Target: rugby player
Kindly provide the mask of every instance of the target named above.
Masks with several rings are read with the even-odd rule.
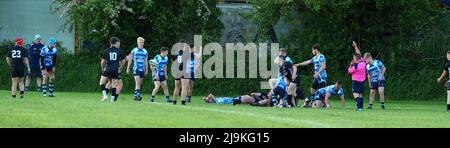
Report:
[[[147,76],[148,72],[148,53],[146,49],[144,47],[145,39],[141,37],[137,37],[137,47],[133,49],[132,50],[129,56],[129,60],[130,60],[127,65],[127,69],[126,71],[129,76],[131,72],[130,69],[132,62],[133,64],[133,72],[135,83],[134,101],[140,101],[142,100],[141,93],[141,87],[145,76]]]
[[[168,58],[168,50],[170,50],[166,47],[162,47],[160,50],[160,54],[150,61],[151,65],[153,79],[155,87],[154,88],[151,95],[150,102],[154,102],[155,96],[157,94],[161,87],[162,87],[164,94],[166,97],[166,102],[171,102],[171,100],[169,94],[169,90],[167,85],[167,81],[166,81],[168,77],[167,73]]]
[[[384,93],[385,87],[385,76],[386,68],[383,63],[379,60],[375,60],[373,59],[371,54],[369,53],[364,53],[364,58],[367,63],[367,74],[369,82],[370,92],[370,96],[368,109],[372,109],[373,108],[373,104],[377,91],[379,94],[381,106],[382,109],[385,109],[385,97]]]
[[[321,53],[321,49],[319,44],[315,44],[312,48],[312,53],[314,56],[311,60],[305,61],[295,65],[298,66],[305,66],[311,64],[315,65],[314,66],[314,73],[313,77],[314,77],[312,84],[311,91],[311,98],[314,98],[315,95],[317,90],[326,86],[327,76],[326,68],[327,68],[325,56]],[[306,98],[304,102],[303,108],[304,107],[310,107],[309,104],[310,104],[310,100]]]
[[[50,38],[48,45],[43,47],[40,52],[41,68],[43,75],[43,94],[45,98],[47,95],[47,80],[48,82],[49,97],[54,97],[54,93],[55,71],[57,63],[57,47],[56,49],[57,43],[57,39],[55,38]]]
[[[444,81],[446,75],[449,75],[450,77],[449,73],[450,69],[450,51],[448,51],[447,54],[447,61],[444,68],[443,73],[441,75],[437,80],[438,83],[440,83]],[[449,81],[446,82],[447,86],[447,112],[450,113],[450,85]]]
[[[329,108],[331,107],[330,98],[330,97],[335,96],[339,96],[341,99],[341,106],[344,110],[346,106],[346,102],[344,94],[343,85],[342,81],[338,80],[334,85],[332,85],[322,88],[317,91],[317,93],[313,99],[315,101],[313,107],[320,108],[324,107]],[[324,102],[326,104],[321,104]]]
[[[8,54],[6,58],[8,64],[11,69],[12,87],[12,98],[16,98],[17,85],[19,85],[20,93],[20,98],[23,99],[24,97],[24,81],[23,79],[25,75],[24,69],[27,68],[28,71],[30,71],[30,68],[28,64],[28,54],[27,50],[23,47],[23,40],[19,38],[18,37],[15,41],[15,46],[8,50]]]
[[[107,49],[105,49],[102,58],[101,63],[101,67],[103,71],[100,82],[100,86],[102,90],[103,96],[103,100],[108,97],[106,91],[106,84],[109,79],[111,79],[111,83],[112,87],[111,91],[112,93],[111,102],[115,102],[118,100],[119,96],[117,93],[117,84],[119,80],[119,75],[120,71],[122,68],[125,61],[125,55],[123,51],[124,50],[119,49],[120,47],[120,42],[119,38],[113,36],[110,40],[111,47]]]
[[[40,66],[40,54],[41,50],[44,46],[41,42],[42,37],[39,35],[35,35],[34,40],[34,41],[31,45],[28,50],[29,56],[29,60],[30,70],[26,79],[25,87],[25,91],[28,91],[29,89],[30,84],[34,77],[36,79],[37,87],[37,92],[41,92],[42,82],[42,72]]]
[[[183,73],[181,80],[181,84],[182,86],[181,91],[182,101],[182,105],[186,105],[187,100],[190,100],[193,91],[195,79],[195,73],[197,69],[198,69],[200,65],[202,52],[202,48],[201,47],[199,53],[195,53],[197,48],[193,45],[195,44],[190,44],[189,53],[183,53],[188,55],[187,59],[186,68]]]

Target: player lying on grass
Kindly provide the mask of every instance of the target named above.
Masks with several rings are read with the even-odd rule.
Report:
[[[363,100],[364,86],[366,79],[366,61],[362,58],[361,53],[356,43],[354,42],[353,41],[353,46],[355,50],[355,55],[354,53],[353,59],[349,66],[348,71],[352,78],[352,88],[353,96],[356,100],[357,106],[357,111],[363,111]]]
[[[122,67],[125,62],[125,56],[123,50],[119,49],[120,47],[120,40],[116,37],[112,37],[110,40],[111,47],[107,49],[105,49],[102,57],[101,64],[102,74],[100,82],[100,86],[102,90],[103,96],[103,100],[108,97],[106,91],[106,84],[109,79],[111,79],[111,80],[112,90],[111,88],[112,94],[111,101],[113,102],[117,101],[119,96],[117,93],[117,84],[119,80],[119,74]]]
[[[57,47],[57,42],[56,38],[50,38],[48,45],[42,48],[40,55],[41,55],[41,68],[43,75],[43,94],[45,98],[47,95],[47,80],[49,84],[48,88],[49,90],[49,97],[54,97],[54,92],[55,72],[57,61],[57,50],[56,45]]]
[[[312,106],[316,108],[320,108],[324,107],[329,108],[331,107],[330,101],[330,97],[335,96],[339,96],[341,99],[341,106],[344,110],[346,106],[346,99],[345,101],[344,91],[342,87],[343,86],[342,81],[338,80],[334,85],[332,85],[322,88],[317,91],[317,93],[313,99],[314,100],[314,104]]]
[[[252,93],[249,95],[245,95],[233,98],[229,97],[216,97],[212,94],[209,94],[207,97],[203,97],[203,99],[206,103],[225,104],[231,104],[235,105],[240,104],[249,104],[253,106],[260,106],[269,107],[271,103],[270,92],[269,94],[265,93]]]
[[[171,102],[170,96],[169,95],[169,91],[167,83],[168,70],[167,66],[169,61],[167,56],[168,54],[168,50],[170,50],[166,47],[162,47],[160,50],[160,54],[150,61],[151,65],[152,73],[154,84],[154,88],[151,95],[150,102],[154,102],[155,96],[157,94],[161,87],[162,87],[164,94],[166,97],[166,102]]]
[[[444,80],[446,75],[449,75],[450,77],[449,73],[450,69],[450,51],[448,51],[447,54],[447,63],[445,65],[443,73],[441,75],[437,80],[438,83],[442,83]],[[449,112],[450,114],[450,84],[448,80],[445,84],[447,85],[447,112]]]
[[[34,77],[36,79],[37,87],[37,92],[41,92],[42,82],[42,72],[40,66],[40,54],[41,50],[44,46],[41,42],[41,36],[39,35],[35,35],[33,43],[31,45],[28,50],[29,56],[29,60],[30,70],[26,79],[25,87],[25,91],[28,91],[30,84]]]
[[[141,37],[137,37],[137,47],[133,49],[132,50],[129,56],[129,61],[127,65],[127,75],[130,75],[131,71],[130,70],[131,65],[133,62],[133,74],[135,82],[135,86],[134,99],[136,101],[140,101],[142,100],[141,93],[141,87],[145,76],[147,76],[148,72],[148,53],[144,46],[145,39]]]
[[[320,44],[314,44],[312,48],[312,53],[314,56],[312,59],[295,65],[298,66],[305,66],[311,64],[315,65],[314,66],[314,73],[313,77],[314,77],[312,84],[311,91],[311,97],[312,99],[315,95],[317,90],[326,86],[327,75],[326,68],[327,68],[325,55],[321,54]],[[308,104],[310,104],[310,99],[305,99],[303,107],[308,107]]]
[[[16,98],[17,85],[19,85],[20,93],[21,100],[24,96],[24,78],[25,74],[24,70],[25,66],[30,72],[30,69],[28,63],[28,53],[24,47],[23,46],[23,40],[19,38],[17,38],[15,42],[15,46],[10,49],[6,58],[8,64],[11,69],[12,87],[12,98]]]

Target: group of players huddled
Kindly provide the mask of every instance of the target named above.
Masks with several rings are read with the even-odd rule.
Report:
[[[174,75],[175,79],[175,86],[172,100],[170,96],[167,82],[169,60],[168,56],[169,48],[162,47],[159,54],[149,60],[149,54],[144,47],[145,39],[141,37],[137,37],[137,46],[127,56],[120,46],[120,39],[114,36],[110,40],[111,47],[104,50],[101,63],[102,73],[100,81],[103,96],[101,101],[108,101],[108,94],[111,90],[111,101],[114,102],[118,100],[123,84],[121,77],[122,70],[126,65],[126,74],[134,76],[135,84],[134,101],[142,101],[141,91],[143,80],[148,74],[150,67],[155,89],[151,92],[150,102],[154,102],[156,93],[162,88],[167,102],[177,105],[177,98],[181,95],[181,104],[185,105],[191,100],[195,79],[195,71],[199,68],[202,53],[202,49],[197,53],[194,44],[185,44],[183,40],[177,50],[178,54],[170,59],[179,65]],[[331,108],[330,97],[337,96],[341,98],[341,107],[345,109],[346,105],[342,81],[338,80],[332,85],[327,86],[327,65],[325,55],[323,55],[319,44],[315,44],[312,48],[312,59],[296,64],[287,54],[287,48],[279,48],[278,56],[274,61],[278,66],[278,78],[269,80],[271,90],[266,93],[254,93],[237,97],[215,97],[212,93],[202,99],[207,103],[230,104],[249,104],[255,106],[270,106],[284,108],[299,107],[299,99],[303,100],[302,108]],[[24,98],[24,94],[28,89],[31,82],[35,77],[37,85],[37,91],[46,96],[54,97],[55,70],[57,62],[57,42],[56,38],[50,38],[47,45],[41,44],[41,35],[35,35],[33,43],[29,44],[29,49],[25,49],[23,39],[17,38],[14,46],[8,51],[7,62],[11,69],[12,85],[12,97],[16,98],[17,86],[20,90],[20,98]],[[380,60],[375,60],[370,53],[362,54],[356,42],[352,43],[355,53],[347,71],[352,76],[352,92],[355,99],[357,111],[363,111],[363,93],[367,81],[370,88],[370,95],[368,109],[372,109],[375,97],[378,91],[380,99],[380,107],[385,110],[385,98],[384,93],[386,68]],[[311,90],[311,97],[307,98],[299,87],[301,82],[301,78],[297,67],[308,65],[312,63],[314,72]],[[448,62],[441,76],[437,81],[442,82],[448,73],[450,66]],[[448,110],[450,113],[450,95],[448,95]],[[450,51],[446,57],[450,60]],[[27,78],[24,84],[24,78],[27,74]],[[450,83],[447,88],[450,90]]]
[[[17,91],[17,87],[19,84],[20,94],[20,98],[24,98],[25,91],[28,91],[29,86],[33,78],[35,78],[37,83],[37,91],[42,92],[45,97],[47,96],[47,88],[49,92],[48,97],[54,97],[54,92],[55,70],[57,62],[57,42],[56,38],[50,38],[47,45],[42,44],[41,41],[42,37],[39,35],[35,35],[34,40],[30,45],[28,49],[25,49],[24,44],[24,40],[20,38],[16,38],[14,47],[8,50],[6,59],[8,64],[11,69],[12,85],[12,97],[16,99]],[[27,75],[26,83],[24,83],[24,77]],[[48,81],[48,87],[46,86]]]
[[[126,72],[129,76],[131,73],[134,77],[135,83],[134,101],[142,101],[141,89],[144,79],[148,74],[150,68],[154,84],[154,88],[149,102],[155,102],[155,96],[162,87],[167,102],[172,103],[176,106],[178,95],[179,97],[181,92],[181,104],[184,105],[191,101],[192,92],[195,80],[195,70],[198,69],[201,52],[197,53],[195,46],[191,44],[187,47],[183,46],[178,49],[178,55],[170,59],[179,64],[177,75],[175,79],[175,85],[173,99],[170,98],[168,86],[167,82],[168,78],[168,68],[169,60],[168,55],[169,51],[169,47],[162,47],[159,54],[152,59],[149,60],[149,53],[144,47],[145,39],[141,37],[137,37],[137,47],[133,49],[130,54],[126,55],[122,49],[120,49],[120,41],[117,37],[113,37],[110,39],[111,47],[104,50],[101,63],[102,73],[100,83],[103,95],[102,101],[108,100],[108,94],[111,90],[111,101],[113,102],[117,101],[123,85],[120,75],[126,63]],[[187,60],[183,59],[188,56]]]
[[[327,86],[327,65],[325,56],[321,52],[320,44],[315,44],[312,48],[312,59],[296,64],[293,61],[287,54],[287,48],[279,48],[278,56],[274,61],[278,66],[278,78],[269,80],[269,84],[271,89],[269,93],[254,93],[237,97],[215,97],[211,94],[203,98],[207,103],[230,104],[250,104],[254,106],[270,106],[284,108],[298,107],[299,100],[303,100],[303,108],[331,108],[330,97],[335,96],[340,97],[342,109],[346,107],[346,102],[343,87],[343,82],[339,79],[332,85]],[[385,79],[384,75],[387,70],[381,61],[373,59],[370,53],[366,53],[362,55],[359,48],[355,42],[352,42],[355,52],[353,59],[348,68],[348,72],[352,78],[352,88],[353,96],[356,100],[357,107],[357,111],[363,111],[363,96],[366,79],[366,75],[369,82],[370,92],[370,96],[368,109],[373,109],[373,102],[378,91],[380,98],[380,105],[382,109],[385,109],[384,89],[385,85]],[[308,64],[314,64],[314,72],[310,99],[305,96],[300,88],[301,78],[297,67],[310,65]]]

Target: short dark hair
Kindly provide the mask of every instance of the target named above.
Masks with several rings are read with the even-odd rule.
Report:
[[[320,51],[320,47],[321,49],[320,45],[321,44],[314,44],[312,48]]]
[[[450,54],[450,50],[446,53],[449,54]]]
[[[113,45],[117,43],[118,42],[120,42],[120,39],[117,37],[111,37],[110,42],[111,45]]]
[[[169,49],[169,48],[164,46],[159,50],[162,52],[168,51]]]
[[[190,48],[194,48],[196,46],[194,44],[190,43],[189,46]]]
[[[355,53],[354,56],[358,59],[362,58],[361,57],[361,54],[359,53]]]
[[[338,81],[336,82],[338,85],[342,85],[344,83],[340,80],[336,80]]]

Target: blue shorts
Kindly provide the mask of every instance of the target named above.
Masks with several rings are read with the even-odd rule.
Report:
[[[314,78],[313,81],[311,89],[312,88],[316,90],[320,89],[321,88],[326,87],[326,78],[325,78],[317,77],[319,78]]]
[[[280,86],[276,86],[278,87],[274,88],[273,92],[273,96],[278,97],[278,99],[283,100],[287,99],[287,93],[285,89],[286,88],[284,88]]]
[[[157,81],[161,82],[166,81],[166,76],[164,75],[158,75],[159,79],[160,80],[156,80],[156,76],[153,76],[153,81]]]
[[[143,71],[138,71],[136,70],[133,72],[134,76],[139,76],[140,78],[144,78],[145,72]]]
[[[448,82],[447,90],[449,90],[450,92],[450,82]]]
[[[382,80],[378,82],[370,82],[371,84],[371,89],[376,90],[378,90],[379,87],[383,87],[384,89],[385,85],[385,81],[383,80]]]
[[[361,94],[364,93],[364,86],[365,82],[361,82],[353,81],[352,84],[352,91],[353,93],[357,93]]]
[[[48,72],[52,72],[53,70],[53,65],[47,65],[44,67],[44,71],[45,70]]]
[[[320,93],[318,93],[314,96],[313,101],[319,101],[324,100],[325,96]]]
[[[28,76],[32,78],[36,77],[38,78],[42,78],[42,72],[40,68],[40,65],[38,64],[30,64],[30,70],[31,70]]]

